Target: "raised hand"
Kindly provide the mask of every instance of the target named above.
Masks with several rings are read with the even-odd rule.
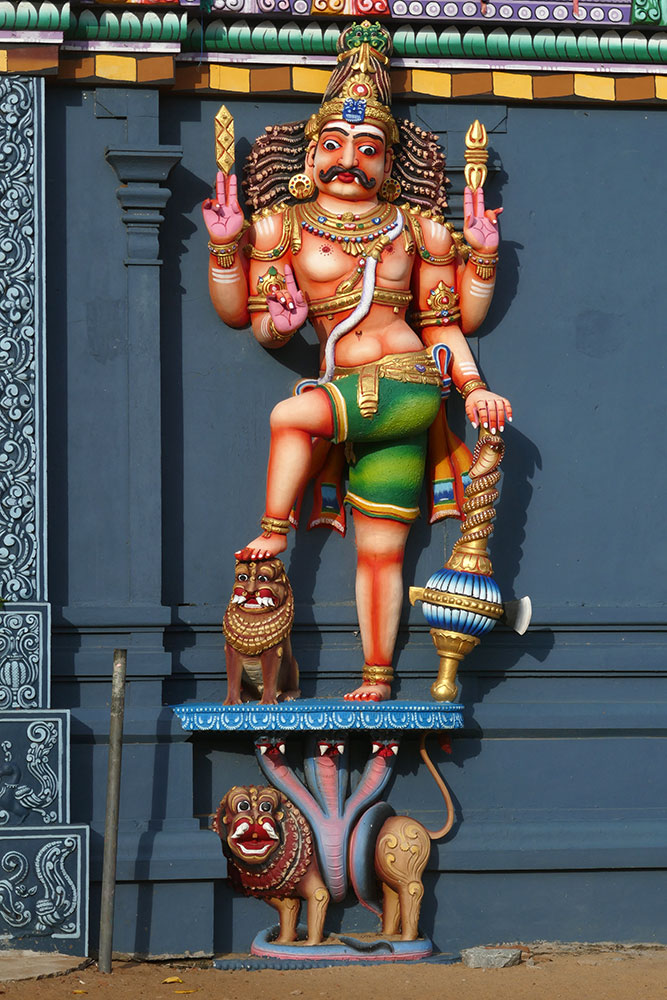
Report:
[[[466,185],[464,192],[464,236],[469,245],[475,250],[481,252],[492,253],[497,250],[499,241],[497,217],[504,209],[485,210],[483,188],[477,188],[474,192]]]
[[[479,388],[473,391],[467,398],[465,404],[466,414],[475,428],[481,423],[484,428],[490,430],[493,434],[496,430],[503,432],[506,420],[512,422],[512,408],[509,400],[486,389]]]
[[[202,203],[202,209],[203,217],[212,243],[224,244],[234,240],[240,233],[243,227],[244,217],[238,202],[237,191],[237,179],[234,174],[226,175],[219,170],[216,177],[216,200],[208,199]]]
[[[297,286],[292,269],[289,264],[285,264],[285,274],[286,290],[280,291],[277,295],[267,296],[267,307],[277,331],[283,335],[294,331],[303,325],[307,317],[308,307],[304,296]]]

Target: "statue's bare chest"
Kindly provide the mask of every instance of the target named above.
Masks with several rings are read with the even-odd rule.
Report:
[[[363,254],[353,255],[344,251],[336,244],[304,232],[301,249],[293,257],[293,265],[299,287],[311,298],[325,297],[335,293],[337,286],[360,269],[362,273],[366,261]],[[384,248],[376,273],[376,282],[408,289],[414,257],[407,253],[402,237],[399,238]]]

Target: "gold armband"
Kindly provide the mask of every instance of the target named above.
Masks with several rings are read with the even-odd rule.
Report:
[[[464,401],[466,400],[471,393],[478,389],[488,389],[487,385],[481,378],[473,378],[465,382],[462,386],[457,388]]]
[[[248,311],[250,314],[267,311],[266,295],[258,295],[248,296]]]
[[[431,290],[427,300],[428,309],[414,312],[412,318],[414,325],[420,328],[427,326],[439,326],[448,325],[459,321],[461,316],[459,305],[459,297],[454,286],[448,285],[441,281]]]
[[[209,241],[208,246],[209,252],[215,256],[218,266],[225,269],[231,268],[234,264],[236,254],[239,248],[238,241],[222,244],[216,244]]]
[[[497,253],[486,254],[471,250],[469,254],[468,261],[474,264],[477,276],[483,279],[489,279],[494,276],[497,263],[499,259]]]

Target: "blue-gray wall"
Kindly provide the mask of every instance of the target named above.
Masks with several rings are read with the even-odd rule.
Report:
[[[667,290],[662,233],[667,194],[659,179],[667,156],[667,132],[663,110],[409,104],[398,110],[443,135],[452,176],[460,176],[464,129],[478,115],[489,127],[496,169],[488,184],[487,202],[504,206],[498,291],[481,336],[471,341],[487,381],[514,402],[492,557],[504,597],[531,595],[534,624],[522,639],[499,627],[469,658],[460,673],[467,725],[450,758],[438,757],[456,799],[458,823],[433,853],[422,924],[442,950],[504,938],[667,940],[667,823],[665,597],[665,533],[660,512],[666,485],[663,430]],[[216,837],[200,828],[230,784],[259,779],[248,740],[186,739],[163,706],[184,701],[221,700],[224,690],[221,621],[233,574],[233,550],[254,534],[262,510],[268,412],[317,363],[312,330],[278,353],[265,353],[247,332],[224,329],[208,301],[206,237],[199,208],[214,175],[212,120],[220,101],[123,90],[84,91],[53,86],[47,94],[47,131],[50,594],[54,613],[53,706],[72,708],[72,822],[92,823],[92,878],[100,877],[112,649],[127,646],[129,681],[122,797],[116,949],[157,954],[244,950],[255,931],[274,920],[263,903],[230,897]],[[362,661],[353,600],[353,542],[314,531],[293,537],[287,562],[298,605],[295,643],[305,694],[340,694],[356,679]],[[160,233],[161,279],[155,264],[128,266],[128,234],[116,193],[120,180],[105,158],[105,148],[156,148],[160,145],[184,148],[164,187],[171,191]],[[399,697],[424,697],[436,671],[435,653],[418,610],[406,612],[398,659]],[[408,742],[389,798],[398,809],[435,823],[433,785]],[[306,116],[312,104],[229,100],[236,121],[238,164],[266,123]],[[423,584],[458,534],[457,524],[432,529],[422,520],[413,531],[406,563],[406,582]],[[366,922],[351,906],[330,921]],[[452,424],[462,430],[461,405],[452,403]],[[95,885],[90,930],[95,941]]]

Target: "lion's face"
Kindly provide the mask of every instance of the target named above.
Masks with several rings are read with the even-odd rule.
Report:
[[[213,823],[213,828],[226,842],[231,852],[247,863],[261,864],[273,853],[280,844],[284,813],[281,807],[283,795],[271,787],[238,786],[231,789],[222,799]]]
[[[268,609],[274,609],[283,605],[287,599],[288,587],[282,562],[277,559],[262,561],[236,562],[235,581],[230,604],[237,605],[249,614],[260,615]]]

